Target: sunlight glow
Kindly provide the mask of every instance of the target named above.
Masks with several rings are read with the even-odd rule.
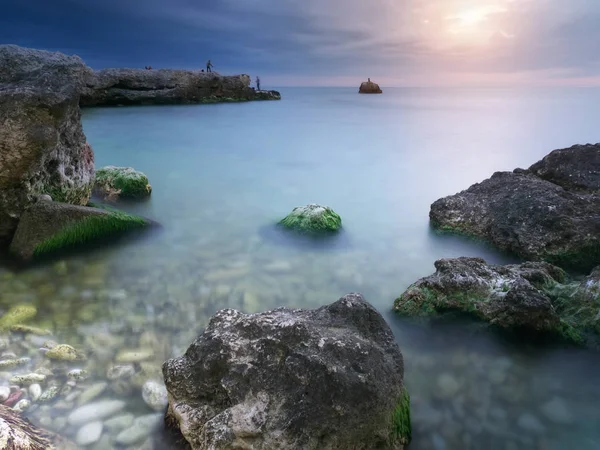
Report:
[[[501,7],[488,5],[465,10],[446,16],[446,20],[452,23],[448,31],[455,34],[465,32],[472,31],[478,29],[482,23],[488,21],[488,16],[497,13],[505,12],[507,10]]]

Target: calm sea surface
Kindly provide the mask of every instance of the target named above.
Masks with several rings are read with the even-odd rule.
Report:
[[[122,205],[124,209],[157,220],[163,230],[122,246],[107,248],[15,274],[0,268],[0,307],[5,309],[17,301],[37,305],[39,315],[32,323],[54,331],[51,337],[11,335],[4,351],[33,358],[27,366],[0,371],[0,384],[11,375],[46,367],[60,374],[71,368],[86,368],[90,377],[51,401],[28,409],[31,419],[74,439],[80,428],[65,419],[82,400],[77,393],[95,386],[101,392],[87,403],[110,399],[126,400],[126,406],[116,414],[127,416],[120,425],[109,421],[94,448],[137,448],[145,439],[129,441],[121,435],[133,416],[153,414],[141,398],[140,385],[147,379],[160,377],[160,366],[166,358],[182,354],[216,310],[229,307],[252,313],[280,306],[312,308],[330,303],[349,292],[360,292],[381,311],[392,328],[405,357],[405,380],[412,397],[414,438],[411,449],[538,449],[600,449],[600,359],[597,354],[570,349],[538,348],[507,341],[494,334],[471,333],[467,323],[416,325],[391,313],[393,301],[410,283],[433,272],[436,258],[479,255],[492,263],[508,263],[516,260],[468,239],[436,236],[428,226],[429,205],[438,198],[458,192],[500,170],[528,167],[553,149],[600,140],[600,90],[385,89],[380,96],[358,95],[355,88],[282,88],[283,101],[236,104],[92,109],[83,111],[84,130],[95,151],[97,167],[106,165],[131,166],[147,174],[154,189],[149,202]],[[344,234],[326,246],[292,240],[277,233],[272,226],[296,206],[312,203],[328,204],[343,218]],[[60,367],[48,363],[39,349],[48,338],[80,348],[89,359]],[[135,373],[114,374],[117,354],[124,349],[143,353],[142,361],[125,362]],[[157,431],[145,445],[166,448]]]

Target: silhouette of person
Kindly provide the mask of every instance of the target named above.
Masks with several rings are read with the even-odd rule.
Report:
[[[257,75],[256,80],[257,91],[258,89],[260,92],[260,79]]]
[[[212,70],[211,70],[213,66],[211,62],[211,60],[208,60],[206,64],[206,72],[212,72]]]

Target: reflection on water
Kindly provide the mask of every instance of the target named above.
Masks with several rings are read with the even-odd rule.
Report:
[[[38,398],[25,411],[33,421],[86,444],[87,448],[169,448],[160,435],[160,415],[143,400],[140,388],[148,380],[161,378],[160,368],[164,359],[183,353],[217,309],[229,307],[251,313],[279,306],[314,307],[333,302],[347,292],[362,292],[386,317],[405,355],[406,379],[414,404],[414,449],[441,449],[595,449],[600,447],[599,387],[593,376],[600,372],[597,356],[584,351],[534,347],[500,339],[495,334],[474,332],[466,323],[413,324],[390,313],[393,301],[411,282],[432,272],[435,258],[479,255],[496,264],[514,261],[477,242],[435,235],[428,227],[428,206],[435,198],[458,191],[498,170],[530,165],[554,147],[585,141],[597,131],[588,118],[597,113],[596,91],[541,94],[439,91],[437,97],[424,91],[389,90],[379,100],[336,89],[319,91],[289,90],[282,102],[230,105],[99,109],[84,112],[85,131],[96,152],[97,165],[130,165],[147,173],[154,188],[151,201],[123,207],[162,223],[162,231],[124,246],[101,249],[23,271],[0,270],[0,307],[5,310],[17,303],[34,304],[39,312],[29,324],[53,332],[49,336],[18,332],[0,334],[1,361],[23,358],[16,366],[0,366],[0,385],[11,386],[11,376],[35,372],[45,375],[40,399],[36,388],[27,387],[20,398]],[[337,238],[310,244],[280,231],[273,225],[296,206],[314,202],[330,205],[343,217],[344,233]],[[44,355],[50,341],[70,345],[86,355],[85,361],[53,361]],[[75,379],[71,370],[84,368],[88,373]],[[73,410],[91,403],[93,412],[78,410],[74,418]],[[90,432],[99,432],[96,442],[88,445]]]

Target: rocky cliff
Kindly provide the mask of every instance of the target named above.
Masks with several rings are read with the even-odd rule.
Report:
[[[281,98],[278,91],[257,91],[250,87],[250,77],[246,75],[225,76],[215,73],[209,73],[198,71],[181,70],[109,69],[94,72],[88,79],[81,95],[81,106],[124,105],[179,104],[230,102],[257,100],[277,100]]]
[[[15,230],[20,216],[26,207],[34,202],[37,195],[50,194],[54,200],[75,204],[84,205],[88,202],[94,175],[94,156],[83,132],[80,119],[79,94],[85,85],[85,81],[92,73],[79,57],[18,47],[13,45],[1,45],[0,50],[0,244],[6,244]]]

